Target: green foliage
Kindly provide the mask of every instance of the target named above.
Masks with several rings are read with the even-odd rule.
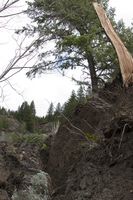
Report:
[[[118,21],[116,28],[117,32],[119,33],[120,37],[124,43],[125,45],[132,55],[133,55],[133,25],[132,23],[131,27],[126,27],[123,21],[124,20],[119,20],[121,21]]]
[[[60,119],[61,118],[62,108],[60,103],[58,103],[55,109],[54,113],[54,117],[56,121]]]
[[[57,0],[53,1],[45,0],[35,0],[28,3],[29,7],[28,8],[27,13],[32,20],[33,24],[31,26],[25,27],[23,31],[24,31],[30,35],[37,33],[42,36],[42,39],[39,39],[36,45],[39,49],[45,45],[45,41],[50,41],[55,42],[54,48],[48,51],[44,47],[39,56],[39,61],[29,73],[28,71],[28,75],[34,75],[38,72],[39,74],[47,70],[53,70],[58,68],[64,70],[69,68],[74,69],[80,67],[84,72],[84,78],[83,84],[90,84],[90,78],[91,80],[92,89],[103,86],[105,81],[108,81],[108,79],[112,78],[112,74],[116,74],[119,70],[118,69],[118,61],[116,53],[104,31],[101,25],[94,9],[92,5],[92,0]],[[102,4],[103,4],[108,16],[111,20],[114,26],[118,31],[126,43],[127,49],[128,47],[131,52],[133,48],[133,37],[132,31],[129,27],[129,29],[119,23],[117,28],[117,24],[114,19],[115,9],[111,8],[109,10],[108,6],[109,0],[102,0]]]
[[[46,151],[48,148],[47,144],[44,143],[41,147],[41,151],[42,150]]]
[[[29,7],[27,12],[30,18],[35,22],[36,22],[36,26],[32,26],[30,30],[28,28],[26,32],[29,30],[29,35],[33,30],[33,33],[37,32],[45,37],[40,41],[39,39],[39,46],[43,45],[43,41],[47,40],[56,42],[55,48],[52,50],[44,52],[39,55],[40,61],[31,72],[28,73],[28,75],[43,72],[43,70],[49,70],[54,69],[58,67],[63,70],[69,68],[73,69],[77,67],[81,67],[90,75],[92,83],[96,88],[98,78],[96,74],[96,67],[102,65],[101,61],[97,60],[96,61],[95,46],[101,48],[102,52],[106,53],[102,47],[101,43],[105,43],[106,48],[110,47],[109,42],[107,43],[107,38],[102,29],[99,21],[92,5],[92,0],[55,0],[54,3],[48,0],[41,1],[39,0],[35,0],[31,3],[29,3]],[[103,0],[104,5],[107,9],[108,2],[107,0]],[[49,60],[48,57],[50,54],[54,60]]]
[[[75,110],[76,107],[78,103],[78,101],[74,90],[73,90],[70,97],[66,103],[64,104],[63,113],[65,116],[66,117],[70,118]]]
[[[1,116],[0,117],[0,130],[5,130],[9,128],[9,122],[7,117]]]
[[[86,101],[86,97],[82,84],[79,88],[79,90],[77,92],[77,99],[79,103],[84,104]]]
[[[45,123],[50,122],[56,121],[55,122],[59,120],[60,120],[62,111],[62,107],[60,103],[57,103],[56,108],[55,108],[53,103],[51,103],[48,109],[45,119],[44,118]]]
[[[8,114],[7,110],[3,107],[0,107],[0,115],[8,115]]]
[[[78,91],[77,92],[76,94],[74,90],[73,90],[70,96],[66,102],[65,102],[63,106],[62,107],[60,103],[57,104],[57,105],[54,111],[54,107],[53,103],[51,103],[48,109],[47,116],[46,114],[45,120],[44,118],[45,123],[53,121],[59,121],[57,120],[64,121],[65,119],[65,117],[70,118],[72,117],[73,113],[74,112],[77,105],[80,104],[85,104],[87,100],[86,93],[83,88],[83,86],[80,86]]]
[[[32,101],[30,105],[31,114],[33,118],[35,117],[36,113],[34,101]]]
[[[89,141],[92,141],[97,143],[98,141],[98,137],[95,135],[88,132],[85,132],[84,134],[85,138]]]
[[[14,133],[13,135],[12,133],[12,139],[14,143],[20,143],[31,144],[39,146],[41,148],[45,148],[46,150],[47,146],[45,143],[46,136],[45,138],[44,135],[36,133],[32,134],[18,134]]]
[[[54,106],[52,102],[51,103],[48,110],[47,114],[50,118],[53,114],[54,112]]]
[[[19,121],[24,121],[26,124],[26,129],[30,132],[34,132],[35,130],[35,112],[36,114],[35,107],[33,100],[30,105],[26,102],[23,102],[22,104],[18,109],[16,116]]]
[[[45,118],[46,122],[49,122],[54,120],[54,106],[52,102],[51,102],[49,107]]]

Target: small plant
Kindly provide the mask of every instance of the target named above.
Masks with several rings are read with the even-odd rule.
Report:
[[[84,134],[86,139],[89,141],[98,142],[98,137],[95,135],[88,132],[85,132]]]
[[[46,151],[48,148],[48,146],[44,143],[41,148],[41,150],[42,150]]]
[[[21,135],[23,134],[18,134],[14,133],[12,136],[12,139],[14,143],[20,143],[33,144],[38,146],[42,149],[46,149],[45,150],[47,149],[47,145],[43,142],[45,142],[45,137],[41,134],[36,134],[38,133],[34,134],[25,134]]]

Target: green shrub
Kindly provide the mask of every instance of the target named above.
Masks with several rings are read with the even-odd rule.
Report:
[[[47,145],[43,142],[45,142],[45,138],[44,137],[42,134],[22,134],[24,135],[20,134],[15,134],[15,132],[12,136],[13,142],[16,143],[23,143],[23,142],[27,144],[33,144],[38,146],[42,149],[46,149],[47,147]]]
[[[4,117],[0,117],[0,130],[7,129],[9,128],[9,125],[8,118]]]
[[[85,138],[89,141],[98,142],[98,137],[96,135],[86,132],[84,134]]]
[[[45,150],[45,152],[48,148],[47,144],[44,143],[41,147],[41,150]]]

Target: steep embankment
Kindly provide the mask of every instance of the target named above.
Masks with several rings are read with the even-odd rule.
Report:
[[[42,171],[42,167],[40,158],[39,153],[40,148],[47,148],[44,144],[45,139],[44,135],[37,134],[27,133],[21,123],[16,120],[5,115],[6,116],[1,116],[0,120],[1,124],[0,135],[0,200],[49,200],[50,198],[51,183],[50,178],[46,172]]]
[[[54,189],[52,197],[53,200],[120,200],[129,200],[133,199],[133,88],[130,88],[126,91],[120,87],[115,87],[114,84],[99,92],[99,94],[89,99],[87,104],[78,106],[73,114],[73,119],[70,123],[68,121],[61,126],[58,132],[51,141],[50,151],[46,152],[41,151],[41,157],[43,161],[44,168],[51,176]]]
[[[96,95],[89,99],[85,105],[78,105],[74,113],[71,121],[67,120],[64,124],[62,124],[56,134],[47,136],[35,134],[23,134],[18,128],[14,130],[8,128],[6,133],[6,129],[0,130],[1,139],[0,146],[0,200],[49,200],[51,199],[50,195],[52,190],[52,200],[133,200],[133,88],[131,87],[127,90],[122,89],[122,87],[117,84],[112,84],[107,86]],[[15,130],[17,130],[17,134],[13,135]],[[51,186],[51,179],[53,188]]]

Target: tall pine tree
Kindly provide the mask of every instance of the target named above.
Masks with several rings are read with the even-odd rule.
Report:
[[[77,97],[74,90],[73,90],[70,97],[66,103],[64,105],[63,113],[65,116],[66,117],[71,118],[72,115],[75,110],[76,107],[78,103]]]
[[[54,117],[54,106],[52,102],[51,102],[48,109],[45,119],[47,122],[53,121]]]
[[[59,120],[59,117],[63,116],[61,115],[62,111],[62,108],[60,103],[58,103],[55,110],[54,115],[55,120]]]
[[[84,91],[82,84],[79,88],[79,90],[77,92],[77,99],[79,103],[84,104],[86,102],[86,98],[84,92]]]
[[[18,108],[17,117],[19,121],[24,121],[26,125],[26,129],[30,132],[34,132],[35,128],[35,107],[34,102],[33,100],[29,106],[28,102],[24,101],[26,102],[23,102],[21,106]]]

